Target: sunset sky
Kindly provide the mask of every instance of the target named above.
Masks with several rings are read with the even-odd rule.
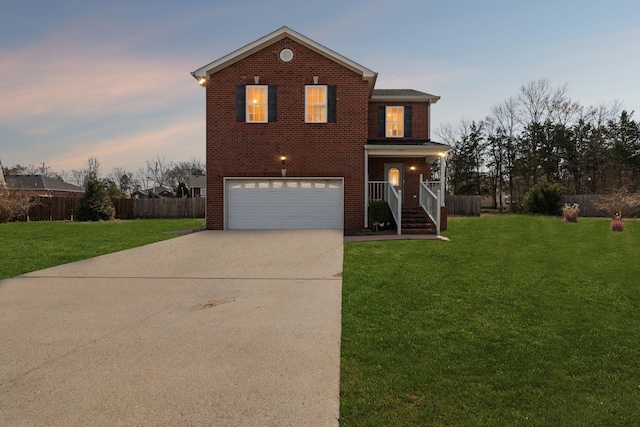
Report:
[[[324,1],[320,2],[217,0],[212,2],[130,1],[89,2],[78,0],[21,1],[5,2],[0,10],[0,160],[4,166],[45,163],[58,171],[84,168],[88,157],[97,157],[105,176],[114,166],[134,170],[158,156],[169,161],[204,160],[205,134],[204,92],[190,72],[285,25],[325,46],[379,73],[376,88],[412,88],[443,97],[432,109],[433,128],[465,118],[479,121],[489,113],[492,106],[517,93],[520,85],[547,77],[555,87],[567,83],[569,96],[584,106],[617,99],[640,119],[640,4],[639,0],[598,2],[573,0],[503,1],[418,0]]]

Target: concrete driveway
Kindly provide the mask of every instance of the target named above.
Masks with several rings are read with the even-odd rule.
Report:
[[[106,425],[325,426],[338,425],[343,237],[339,230],[295,230],[287,231],[204,231],[167,241],[44,270],[0,282],[0,412],[3,425]]]

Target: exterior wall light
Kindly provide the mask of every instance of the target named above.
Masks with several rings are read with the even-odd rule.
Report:
[[[282,177],[285,177],[287,171],[285,162],[286,160],[286,156],[282,155],[280,158],[281,162],[282,160],[282,164],[281,171]]]
[[[208,78],[206,77],[200,77],[198,78],[198,82],[201,86],[205,86],[208,80]]]
[[[415,171],[416,169],[416,167],[414,166],[410,166],[410,168],[408,168],[412,171]]]

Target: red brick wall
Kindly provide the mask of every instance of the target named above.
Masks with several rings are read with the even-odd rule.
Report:
[[[429,104],[425,102],[418,102],[414,103],[406,102],[370,102],[368,118],[369,122],[368,127],[368,138],[372,140],[378,140],[385,139],[385,141],[402,143],[402,140],[415,140],[419,139],[424,140],[428,139],[428,112]],[[384,138],[378,136],[378,106],[412,106],[412,138]]]
[[[289,39],[285,38],[211,75],[206,90],[207,126],[207,229],[222,229],[224,225],[223,177],[280,177],[281,155],[286,156],[287,177],[344,177],[344,230],[362,229],[364,218],[364,147],[367,135],[368,107],[368,85],[360,75]],[[277,122],[265,123],[250,123],[236,122],[236,84],[254,84],[254,76],[260,76],[259,84],[278,85],[277,102]],[[337,85],[336,123],[312,124],[305,123],[304,110],[305,84],[313,84],[313,76],[319,76],[318,84]],[[295,54],[288,64],[279,59],[279,51],[289,47]]]

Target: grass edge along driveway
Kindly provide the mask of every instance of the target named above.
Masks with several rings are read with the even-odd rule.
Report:
[[[176,235],[164,234],[169,232],[196,228],[204,226],[204,219],[149,219],[147,220],[135,220],[99,222],[24,222],[0,224],[0,280],[33,271],[152,243],[176,237]]]
[[[568,224],[557,218],[508,215],[476,218],[449,218],[448,242],[419,240],[345,243],[343,286],[343,321],[341,363],[341,426],[492,426],[501,425],[562,426],[640,425],[640,279],[639,245],[640,221],[628,221],[623,233],[612,233],[608,219],[579,219],[578,224]]]

